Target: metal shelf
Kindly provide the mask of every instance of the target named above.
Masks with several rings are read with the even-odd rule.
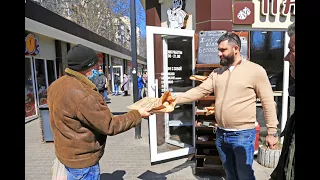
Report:
[[[210,68],[217,67],[221,67],[221,65],[219,64],[195,64],[195,68]]]
[[[220,161],[220,157],[218,156],[203,155],[195,155],[195,158],[200,159],[205,159],[203,158],[210,159],[217,159],[215,160]]]
[[[213,127],[215,126],[210,127],[208,126],[196,126],[195,129],[198,130],[209,131],[213,131]]]
[[[214,153],[206,155],[202,153],[198,155],[198,149],[200,153],[201,152],[203,151],[200,149],[209,149],[211,153],[212,150],[217,151],[216,146],[216,141],[214,137],[215,135],[213,131],[214,126],[195,126],[195,146],[196,152],[194,158],[195,156],[195,174],[197,174],[203,172],[212,173],[216,175],[219,174],[223,175],[224,171],[219,155]],[[205,74],[211,72],[213,69],[221,67],[220,64],[196,64],[195,67],[197,72],[203,72],[198,74],[200,74],[204,73]],[[206,117],[211,117],[215,115],[215,113],[208,115],[206,115],[207,111],[204,109],[200,108],[199,110],[197,106],[195,106],[195,110],[196,120],[203,119],[204,117],[200,115],[204,115]],[[210,101],[213,101],[213,103],[216,99],[214,95],[208,95],[198,100],[198,102],[201,101],[207,101],[209,102],[203,102],[203,106],[204,104],[208,105],[208,103],[212,104]],[[208,141],[203,141],[196,139],[200,135],[206,135],[210,137]],[[209,165],[205,165],[204,162],[205,159],[210,159],[214,161],[216,161],[217,162]],[[195,83],[196,84],[199,82]],[[199,115],[201,116],[196,116]]]
[[[211,169],[209,170],[214,169],[223,169],[223,166],[221,165],[211,165],[211,167],[195,167],[198,169]]]
[[[216,140],[204,141],[196,140],[196,144],[197,144],[201,145],[199,144],[204,145],[212,145],[216,146],[215,141]]]
[[[216,99],[215,96],[206,96],[202,98],[198,101],[205,100],[203,101],[208,100],[212,100],[212,101]]]
[[[192,121],[194,120],[169,120],[169,126],[193,126],[193,125]]]

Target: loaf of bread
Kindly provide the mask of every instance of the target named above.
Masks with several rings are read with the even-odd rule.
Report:
[[[209,76],[195,75],[191,75],[189,78],[190,80],[203,81],[207,79],[208,77]]]

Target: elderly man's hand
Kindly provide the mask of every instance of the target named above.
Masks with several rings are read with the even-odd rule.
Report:
[[[148,117],[153,114],[154,113],[152,113],[150,108],[145,108],[143,107],[138,110],[142,118],[144,118]]]

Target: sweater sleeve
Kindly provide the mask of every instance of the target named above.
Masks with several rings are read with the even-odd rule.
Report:
[[[177,96],[177,104],[182,104],[186,103],[193,102],[200,99],[205,96],[208,95],[213,92],[214,83],[217,72],[215,69],[208,77],[205,81],[204,81],[198,86],[191,89],[184,93]]]
[[[271,85],[268,79],[266,71],[261,67],[259,67],[256,73],[255,86],[255,90],[262,103],[263,108],[264,112],[264,117],[265,117],[268,134],[273,134],[277,132],[277,128],[278,122],[276,114],[276,107],[275,105],[273,93]]]

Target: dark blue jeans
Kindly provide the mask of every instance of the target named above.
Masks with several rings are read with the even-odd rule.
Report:
[[[100,170],[99,163],[96,163],[98,164],[85,168],[70,168],[66,166],[65,165],[67,176],[67,180],[100,180]]]
[[[104,94],[103,92],[104,98],[107,102],[108,98],[108,90],[106,89],[104,89]]]
[[[114,93],[112,94],[117,95],[119,94],[119,86],[118,85],[114,85]]]
[[[142,99],[141,93],[142,89],[143,88],[138,88],[138,100]]]
[[[252,168],[253,161],[254,155],[254,147],[256,135],[256,128],[252,129],[237,131],[227,131],[217,128],[216,137],[216,144],[219,155],[226,173],[227,180],[255,180],[254,172]]]

